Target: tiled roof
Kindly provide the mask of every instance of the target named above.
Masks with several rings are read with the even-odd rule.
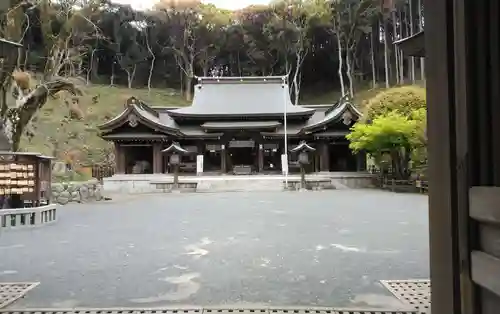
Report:
[[[177,109],[169,110],[169,114],[174,117],[205,117],[209,116],[230,117],[259,117],[263,116],[274,117],[280,117],[284,115],[285,109],[288,116],[306,116],[314,114],[314,109],[293,105],[290,100],[288,86],[281,81],[281,78],[274,77],[270,78],[262,77],[264,78],[240,78],[239,80],[234,78],[200,78],[200,84],[196,85],[192,105],[187,107]]]
[[[283,120],[284,108],[286,104],[287,112],[298,115],[301,119],[290,119],[287,124],[287,136],[297,136],[304,133],[314,133],[323,131],[323,128],[342,119],[356,121],[362,114],[348,101],[341,100],[333,105],[323,105],[311,107],[294,106],[287,97],[288,93],[287,86],[283,86],[280,78],[267,78],[202,78],[192,106],[188,107],[175,109],[156,107],[152,107],[133,97],[128,100],[124,111],[119,115],[98,127],[104,132],[103,137],[111,139],[110,135],[112,130],[128,122],[132,126],[140,122],[158,132],[176,135],[180,137],[211,138],[223,136],[222,131],[229,129],[246,129],[259,130],[263,136],[284,136],[285,132]],[[184,119],[176,119],[178,115],[188,118],[193,116],[206,118],[197,123],[188,122]],[[327,133],[320,135],[317,136],[329,136]],[[269,117],[275,117],[270,121]]]
[[[228,122],[207,122],[202,124],[201,127],[208,130],[217,130],[238,129],[251,129],[255,130],[258,129],[271,129],[279,127],[281,123],[277,121],[232,121]]]

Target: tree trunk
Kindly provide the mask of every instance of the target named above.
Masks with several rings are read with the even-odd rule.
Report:
[[[89,68],[87,72],[86,79],[86,84],[89,85],[91,80],[92,74],[93,76],[94,62],[94,57],[96,49],[92,49],[91,55],[89,63]]]
[[[389,54],[388,34],[387,30],[388,28],[387,21],[383,21],[384,27],[384,56],[385,76],[385,87],[388,88],[390,87],[389,74],[389,59],[388,52]]]
[[[348,47],[346,49],[346,71],[349,83],[349,92],[351,97],[355,97],[354,96],[353,80],[352,75],[351,56],[351,52],[352,48]]]
[[[336,34],[338,46],[338,59],[339,63],[338,70],[338,74],[341,86],[341,91],[343,97],[346,93],[345,90],[345,86],[343,76],[343,64],[342,49],[341,34],[339,33],[340,31]]]
[[[129,89],[131,89],[133,85],[134,77],[135,79],[136,69],[137,68],[136,64],[134,64],[132,70],[133,71],[127,70],[125,70],[127,74],[127,84]]]
[[[145,37],[146,39],[146,43],[148,51],[152,58],[152,60],[150,66],[148,77],[147,88],[148,86],[148,95],[150,94],[151,90],[151,85],[154,68],[156,59],[156,57],[152,48],[151,47],[149,40],[149,36],[150,34],[146,31]]]
[[[401,52],[398,49],[399,67],[399,76],[400,74],[399,83],[404,85],[405,79],[404,73],[405,75],[404,66],[404,59]],[[404,31],[404,22],[402,18],[401,10],[398,10],[399,24],[400,27],[399,34],[402,38],[403,37],[405,36]]]
[[[395,63],[395,71],[396,83],[399,84],[401,83],[400,74],[400,63],[399,56],[400,54],[398,46],[395,44],[393,44],[394,53],[395,59],[394,57]],[[391,13],[392,17],[393,35],[393,42],[394,42],[399,39],[398,33],[397,30],[397,22],[398,22],[395,9]]]
[[[3,151],[12,151],[13,149],[11,144],[5,132],[7,131],[7,124],[6,126],[7,121],[4,117],[5,117],[6,109],[8,108],[7,101],[7,91],[8,93],[7,86],[2,85],[0,88],[0,105],[2,109],[2,113],[1,114],[3,120],[4,118],[4,122],[0,125],[1,128],[0,133],[0,150]],[[5,111],[3,110],[5,107]]]
[[[423,16],[422,11],[423,13],[422,6],[422,0],[418,0],[418,9],[419,15],[418,13],[419,19],[419,31],[423,31]],[[425,82],[425,58],[421,57],[423,58],[420,58],[420,72],[421,70],[420,76],[422,81]]]
[[[185,100],[190,101],[192,100],[192,85],[193,77],[188,75],[185,76],[184,89]]]
[[[111,66],[111,73],[110,82],[110,86],[114,86],[115,72],[115,63],[113,62]]]
[[[152,54],[152,59],[150,67],[150,71],[149,72],[147,85],[148,87],[148,93],[152,92],[151,91],[151,86],[153,73],[155,65],[156,58],[154,54]]]
[[[371,60],[372,80],[372,87],[374,90],[377,86],[376,63],[375,65],[375,52],[374,43],[375,45],[374,37],[373,24],[372,26],[371,39],[370,43],[371,51]]]
[[[132,87],[132,73],[128,70],[126,70],[127,76],[127,85],[128,89],[131,89]]]
[[[409,0],[409,7],[410,27],[410,36],[414,35],[414,23],[413,4],[413,0]],[[410,60],[411,64],[411,78],[413,85],[415,82],[415,58],[412,56]]]
[[[300,79],[301,67],[307,53],[302,50],[304,49],[299,49],[296,53],[296,66],[293,79],[294,91],[294,104],[297,105],[299,104],[300,90],[300,83],[301,83]]]

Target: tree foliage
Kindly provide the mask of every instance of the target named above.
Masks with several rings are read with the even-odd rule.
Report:
[[[415,85],[412,86],[407,86],[395,87],[381,92],[367,102],[366,107],[365,105],[364,119],[370,120],[382,115],[386,115],[392,111],[396,111],[405,116],[410,117],[417,110],[426,108],[426,89]]]
[[[9,0],[7,9],[0,11],[0,36],[24,45],[1,60],[0,77],[0,116],[6,120],[8,108],[24,102],[35,89],[45,90],[50,82],[62,82],[63,78],[80,77],[87,84],[96,83],[132,87],[171,87],[181,89],[186,99],[190,99],[196,76],[233,76],[288,75],[292,99],[297,105],[304,90],[310,93],[341,91],[348,85],[350,94],[363,87],[371,80],[374,87],[382,81],[397,85],[410,78],[415,81],[414,61],[403,58],[393,42],[411,34],[424,24],[420,1],[412,0],[384,1],[374,0],[276,0],[267,5],[252,6],[234,11],[225,10],[199,0],[162,0],[151,10],[141,11],[107,0]],[[11,99],[12,83],[11,75],[15,69],[32,73],[37,85],[24,90],[17,88],[15,99]],[[40,97],[36,108],[41,108],[47,97],[60,90],[54,89]],[[390,109],[384,110],[371,109],[378,114],[389,113]],[[71,91],[68,84],[55,84]],[[36,110],[29,120],[36,116]]]
[[[365,151],[370,154],[377,155],[395,150],[410,149],[417,144],[417,121],[411,119],[395,111],[376,117],[370,124],[362,123],[355,124],[352,129],[351,133],[346,136],[351,143],[350,147],[355,152]]]
[[[391,161],[395,175],[401,178],[406,178],[410,173],[410,160],[416,165],[426,163],[426,146],[427,142],[426,129],[426,111],[425,90],[419,87],[412,86],[393,88],[380,93],[371,99],[366,106],[364,121],[357,123],[346,138],[350,141],[350,146],[355,152],[364,151],[371,155],[380,167],[384,156]]]
[[[422,16],[417,14],[410,19],[407,13],[409,6],[415,6],[416,0],[398,1],[398,15],[396,20],[383,15],[384,23],[380,20],[381,7],[379,0],[276,0],[267,5],[256,5],[234,11],[225,10],[198,0],[160,0],[152,10],[141,11],[106,0],[11,0],[11,8],[18,4],[20,10],[9,10],[9,19],[19,22],[0,30],[5,38],[23,43],[22,55],[14,62],[23,69],[55,75],[76,75],[84,77],[88,83],[106,83],[131,87],[151,86],[160,87],[180,87],[189,99],[194,76],[207,75],[240,76],[265,75],[289,75],[294,97],[300,97],[300,90],[338,90],[345,75],[352,91],[365,86],[368,79],[384,80],[384,44],[379,33],[383,29],[391,43],[406,34],[402,32],[394,33],[390,27],[394,24],[404,30],[412,21],[416,22]],[[396,60],[395,47],[391,44],[388,54],[390,60]],[[391,73],[388,79],[395,82],[396,73]],[[397,67],[390,67],[390,71],[394,72]],[[339,74],[339,62],[343,65]]]
[[[32,89],[32,78],[28,73],[18,70],[19,64],[19,53],[21,49],[3,45],[0,67],[0,127],[1,131],[0,144],[3,150],[18,151],[21,138],[25,133],[33,118],[46,102],[48,97],[52,97],[63,90],[75,95],[81,95],[81,90],[70,80],[58,76],[52,71],[43,76],[43,80]],[[18,39],[23,36],[18,25],[24,25],[29,19],[29,12],[37,8],[30,3],[12,0],[11,5],[1,16],[2,22],[1,34],[7,34]],[[57,67],[53,62],[54,58],[48,58],[47,63],[51,71]],[[52,25],[52,29],[59,26],[58,34],[65,32],[65,27],[58,25]],[[47,5],[48,0],[39,2],[41,7]],[[56,35],[50,38],[60,42]]]

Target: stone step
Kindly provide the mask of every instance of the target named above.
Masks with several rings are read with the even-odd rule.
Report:
[[[254,179],[252,180],[199,180],[197,188],[197,192],[226,192],[257,191],[279,191],[283,190],[283,184],[282,180],[262,180]]]

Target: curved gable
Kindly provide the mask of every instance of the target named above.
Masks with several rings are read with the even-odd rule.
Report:
[[[348,125],[353,121],[358,121],[362,114],[351,102],[347,101],[340,104],[336,104],[331,108],[325,112],[325,116],[321,119],[310,124],[305,126],[300,132],[311,133],[321,128],[327,127],[327,126],[342,120],[344,124]]]
[[[128,123],[130,127],[134,128],[140,124],[144,125],[156,131],[160,131],[172,134],[178,134],[180,130],[166,125],[161,122],[159,113],[144,103],[143,103],[134,97],[130,97],[125,104],[125,110],[115,117],[100,125],[97,127],[102,131],[108,133]]]

